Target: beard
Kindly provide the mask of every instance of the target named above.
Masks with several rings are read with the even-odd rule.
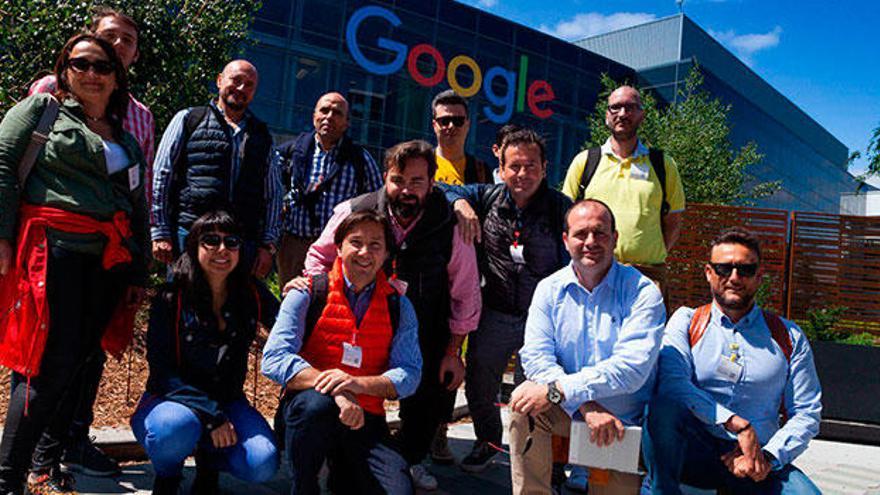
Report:
[[[400,195],[389,203],[393,214],[396,216],[403,219],[411,219],[418,215],[422,211],[423,207],[422,201],[416,195],[409,194],[405,195]]]
[[[221,95],[221,96],[226,107],[236,111],[242,111],[246,109],[248,105],[240,103],[234,99],[230,92],[225,93]]]
[[[716,291],[714,288],[712,291],[713,297],[717,304],[723,309],[728,309],[738,311],[748,309],[754,302],[755,293],[744,293],[738,297],[725,295],[725,291]]]

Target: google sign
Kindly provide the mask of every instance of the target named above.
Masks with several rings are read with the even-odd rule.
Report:
[[[446,79],[453,90],[464,97],[474,96],[482,88],[484,96],[493,106],[483,106],[483,111],[487,118],[497,124],[503,124],[509,120],[514,110],[522,113],[527,105],[532,114],[541,119],[549,118],[555,112],[547,106],[556,98],[552,86],[545,80],[527,81],[528,57],[521,54],[518,73],[499,66],[489,68],[484,77],[482,69],[474,59],[466,55],[457,55],[447,63],[443,55],[434,46],[424,43],[409,48],[401,43],[385,37],[378,37],[375,43],[378,47],[392,52],[395,57],[388,63],[378,63],[370,60],[365,56],[357,39],[359,29],[363,22],[371,18],[381,18],[395,28],[403,23],[394,12],[380,6],[367,6],[356,10],[348,21],[346,35],[347,46],[354,60],[368,72],[378,75],[390,75],[402,69],[405,63],[412,80],[425,87],[434,87]],[[422,57],[433,59],[435,68],[433,74],[422,74],[417,65]],[[462,67],[466,67],[473,74],[473,81],[467,86],[461,86],[457,75]],[[497,95],[492,84],[497,78],[505,82],[506,92]]]

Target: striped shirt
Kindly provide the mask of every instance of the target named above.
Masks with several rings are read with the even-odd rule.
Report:
[[[151,209],[151,240],[172,239],[171,225],[168,216],[173,167],[177,160],[184,140],[185,122],[191,108],[178,112],[173,118],[166,129],[160,142],[153,168],[153,189]],[[268,159],[269,166],[265,180],[265,198],[267,202],[266,209],[265,228],[261,241],[265,243],[277,244],[281,225],[281,209],[283,190],[280,168],[275,160]],[[232,167],[231,174],[232,180],[229,185],[228,198],[233,200],[234,186],[240,173],[242,153],[240,149],[250,115],[249,110],[237,126],[229,125],[233,131],[232,142]],[[211,106],[223,112],[212,101]]]
[[[318,187],[326,177],[333,176],[331,184],[320,193],[320,197],[314,206],[314,223],[310,208],[296,202],[293,192],[296,188],[294,173],[291,174],[290,192],[285,196],[285,214],[283,222],[285,233],[301,237],[318,237],[333,214],[334,208],[340,203],[356,196],[379,189],[383,183],[381,171],[369,152],[361,147],[354,146],[363,153],[364,173],[364,183],[362,188],[358,182],[355,167],[349,163],[340,164],[336,161],[338,145],[328,151],[323,150],[316,136],[314,150],[303,191],[311,191]],[[283,163],[290,158],[285,158],[276,149],[273,154],[274,168],[290,167],[290,163]]]

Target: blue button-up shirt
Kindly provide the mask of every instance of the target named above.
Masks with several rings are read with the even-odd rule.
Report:
[[[310,367],[309,363],[298,354],[302,347],[310,296],[308,292],[292,290],[285,297],[275,323],[264,347],[261,368],[263,374],[277,383],[284,385],[300,372]],[[389,358],[389,369],[382,374],[392,382],[399,398],[404,398],[414,393],[420,381],[422,362],[418,339],[418,323],[412,304],[405,296],[400,296],[400,315],[398,328],[392,340]],[[369,286],[356,295],[346,279],[345,293],[357,321],[361,321],[367,310],[375,285]]]
[[[665,314],[662,296],[654,284],[634,268],[622,265],[615,261],[601,283],[590,292],[578,282],[573,266],[569,264],[538,284],[529,310],[525,331],[524,347],[519,351],[526,378],[539,383],[559,382],[565,399],[561,407],[572,416],[582,403],[596,401],[629,426],[639,424],[653,388],[656,361],[662,336]]]
[[[688,331],[695,309],[679,308],[668,323],[660,356],[658,394],[662,397],[682,402],[719,438],[734,438],[722,425],[735,414],[747,419],[753,426],[763,448],[777,459],[777,468],[789,463],[807,448],[808,443],[819,431],[821,407],[821,390],[809,343],[795,323],[783,319],[792,341],[793,351],[789,362],[773,338],[758,305],[735,324],[713,303],[710,321],[702,338],[691,349]],[[717,373],[721,358],[729,360],[735,352],[734,361],[743,368],[736,381],[727,380]],[[788,419],[783,428],[779,427],[780,404],[783,400]]]

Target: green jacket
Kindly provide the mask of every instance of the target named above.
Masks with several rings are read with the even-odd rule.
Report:
[[[0,238],[15,242],[20,202],[52,207],[89,216],[101,221],[111,220],[116,211],[125,211],[129,216],[133,235],[127,245],[133,256],[130,284],[146,285],[148,257],[150,252],[148,222],[144,180],[146,164],[136,140],[124,130],[115,138],[127,151],[132,164],[124,170],[108,175],[101,137],[86,127],[82,106],[70,97],[60,104],[59,114],[50,132],[48,141],[39,154],[36,162],[21,191],[19,187],[17,173],[20,161],[49,98],[47,94],[37,94],[26,98],[9,110],[0,123]],[[47,234],[51,245],[86,254],[101,254],[106,241],[102,234],[72,234],[50,229]],[[137,186],[130,189],[130,170],[136,166]]]

